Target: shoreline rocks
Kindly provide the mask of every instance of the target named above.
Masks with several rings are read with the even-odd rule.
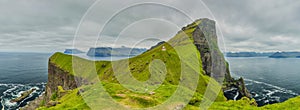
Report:
[[[21,96],[14,99],[10,100],[11,103],[17,102],[21,102],[22,101],[26,98],[30,96],[30,94],[34,92],[36,89],[34,88],[32,89],[31,89],[22,93],[21,92]]]

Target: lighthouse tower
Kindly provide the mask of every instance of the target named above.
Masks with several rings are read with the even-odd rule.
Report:
[[[162,51],[166,51],[166,50],[165,46],[162,46]]]

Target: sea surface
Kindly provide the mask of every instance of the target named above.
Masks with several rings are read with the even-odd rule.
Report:
[[[229,61],[230,69],[232,76],[237,78],[242,77],[245,79],[246,86],[256,100],[259,106],[280,102],[282,102],[288,99],[296,96],[300,94],[300,58],[279,58],[257,57],[231,57],[226,60]]]
[[[31,53],[0,53],[0,110],[7,110],[16,109],[19,107],[25,106],[29,101],[33,100],[44,92],[45,85],[47,81],[47,65],[48,59],[51,54]],[[28,90],[33,89],[33,88],[37,89],[28,97],[21,102],[17,103],[13,103],[9,101],[15,98],[21,96],[21,93]]]

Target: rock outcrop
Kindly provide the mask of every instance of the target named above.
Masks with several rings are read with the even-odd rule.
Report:
[[[215,21],[204,18],[205,19],[200,19],[195,21],[194,23],[182,28],[183,31],[188,29],[195,28],[195,29],[192,33],[192,37],[194,41],[194,43],[200,53],[202,62],[203,70],[206,72],[203,74],[216,78],[214,79],[224,78],[224,86],[223,88],[224,92],[230,90],[237,90],[239,95],[239,99],[245,96],[251,98],[251,94],[248,91],[245,86],[243,78],[236,80],[231,77],[228,64],[225,59],[223,54],[220,51],[218,45],[218,40],[216,32],[216,28]],[[231,99],[231,97],[229,96],[225,96],[229,99]],[[198,22],[198,25],[194,25],[197,24]]]
[[[66,71],[57,66],[50,61],[49,60],[48,69],[48,80],[46,88],[45,97],[46,95],[45,101],[47,102],[51,100],[52,99],[50,99],[52,95],[57,93],[59,91],[58,88],[59,87],[61,87],[62,90],[72,90],[76,88],[81,86],[82,85],[88,85],[92,83],[83,78],[75,76],[68,71]]]
[[[68,72],[58,67],[54,64],[49,61],[48,68],[48,80],[46,88],[46,90],[45,94],[46,98],[45,97],[46,102],[48,102],[53,94],[58,91],[58,86],[64,87],[63,88],[64,90],[68,90],[77,88],[76,81],[75,82],[75,77]]]
[[[37,89],[34,88],[32,89],[31,89],[22,93],[21,92],[21,96],[11,100],[10,102],[12,103],[16,102],[20,102],[24,100],[26,98]]]
[[[58,94],[58,87],[62,87],[65,90],[71,90],[77,88],[75,77],[67,71],[57,66],[53,63],[52,64],[51,59],[50,57],[48,64],[48,81],[46,86],[45,93],[33,101],[31,102],[29,102],[29,104],[22,108],[20,109],[23,110],[31,110],[40,107],[42,102],[46,105],[49,105],[48,102],[54,102],[50,100],[56,95]]]

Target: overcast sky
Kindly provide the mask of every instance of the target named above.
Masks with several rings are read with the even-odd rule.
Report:
[[[176,8],[171,8],[167,6],[148,3],[151,2],[163,1],[161,0],[144,0],[143,4],[127,7],[143,0],[102,0],[92,8],[90,8],[95,1],[93,0],[0,0],[0,51],[45,52],[49,52],[62,51],[66,48],[72,48],[75,34],[78,27],[77,37],[74,43],[75,47],[85,51],[90,47],[103,46],[123,46],[147,47],[161,40],[167,40],[174,36],[181,27],[186,25],[195,19],[204,17],[216,20],[220,27],[219,36],[221,31],[224,36],[224,42],[220,39],[220,43],[225,45],[226,51],[300,51],[300,0],[208,0],[202,0],[211,11],[214,17],[211,14],[199,0],[165,0],[161,4],[166,4]],[[80,24],[81,18],[84,18]]]

